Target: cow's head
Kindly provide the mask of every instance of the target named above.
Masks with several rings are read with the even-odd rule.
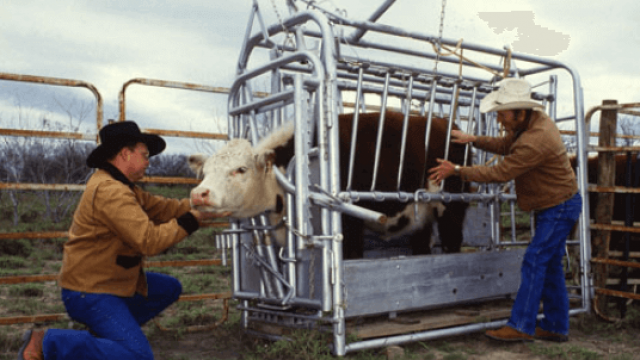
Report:
[[[230,212],[233,218],[249,218],[269,210],[276,210],[278,203],[282,204],[283,192],[276,180],[272,168],[275,157],[274,149],[276,145],[271,137],[254,148],[247,140],[241,139],[230,140],[227,145],[208,158],[202,155],[191,155],[188,160],[190,168],[203,179],[201,183],[191,191],[191,204],[195,209],[206,212]],[[292,126],[288,133],[289,139],[292,135]]]

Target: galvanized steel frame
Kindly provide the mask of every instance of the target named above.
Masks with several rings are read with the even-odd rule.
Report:
[[[512,203],[510,216],[514,217],[515,195],[501,193],[496,186],[488,186],[486,192],[473,194],[376,192],[375,176],[370,192],[358,192],[340,188],[340,176],[347,176],[351,185],[353,174],[340,174],[338,167],[338,114],[342,106],[340,90],[356,90],[354,109],[366,108],[361,96],[365,92],[379,94],[382,99],[381,113],[385,111],[387,95],[401,98],[403,111],[408,115],[412,98],[421,100],[420,113],[431,119],[438,105],[442,114],[443,105],[476,107],[480,99],[492,89],[495,78],[466,77],[409,66],[387,63],[383,61],[340,56],[339,46],[377,49],[420,58],[435,59],[436,54],[361,40],[366,31],[416,40],[429,44],[436,43],[436,37],[366,21],[355,21],[325,10],[315,3],[308,4],[316,10],[295,13],[280,23],[269,27],[265,26],[256,2],[254,2],[238,64],[237,75],[229,95],[229,138],[246,137],[255,144],[261,137],[257,119],[259,114],[269,114],[271,127],[283,122],[284,107],[294,108],[297,159],[288,176],[276,172],[279,181],[289,194],[287,203],[297,209],[286,221],[289,232],[286,258],[281,256],[286,272],[279,274],[271,259],[260,260],[261,282],[273,275],[285,285],[296,290],[295,253],[308,239],[315,239],[310,244],[323,250],[323,273],[331,280],[332,294],[331,303],[324,293],[321,304],[289,295],[285,298],[270,296],[263,282],[259,292],[245,292],[242,282],[249,265],[246,258],[247,242],[242,239],[252,226],[239,222],[232,224],[231,243],[234,260],[234,296],[242,300],[243,324],[247,329],[253,320],[297,318],[300,324],[328,323],[333,325],[335,355],[342,355],[351,351],[469,332],[503,325],[506,320],[357,342],[346,345],[344,262],[342,258],[342,227],[339,210],[316,199],[325,196],[331,205],[352,203],[363,199],[405,201],[478,201],[490,204],[493,243],[488,248],[527,245],[519,241],[500,242],[499,205],[504,200]],[[548,105],[548,113],[554,120],[574,120],[578,139],[578,164],[586,164],[586,142],[582,92],[579,75],[574,68],[556,61],[492,48],[476,44],[463,43],[460,48],[502,59],[507,58],[531,65],[527,70],[511,66],[508,75],[521,77],[564,70],[572,78],[573,115],[563,119],[557,119],[557,75],[550,75],[548,94],[535,93],[534,98]],[[579,223],[579,239],[567,242],[572,246],[580,245],[581,306],[570,314],[585,312],[590,309],[590,245],[588,200],[585,200]],[[308,145],[297,137],[309,136],[308,114],[314,114],[318,123],[318,147],[320,186],[310,191],[308,185],[307,163]],[[251,99],[251,80],[271,73],[272,95],[260,100]],[[321,205],[321,235],[313,237],[305,231],[311,205]],[[296,44],[305,44],[309,38],[321,39],[320,52],[301,45],[297,48],[285,41],[279,45],[273,38],[284,33],[296,39]],[[256,48],[269,48],[270,61],[248,69],[249,59]],[[579,166],[577,176],[582,198],[588,199],[585,166]],[[304,306],[306,302],[310,314],[297,316],[280,311],[293,305]],[[351,36],[336,36],[333,28],[339,25],[356,29]],[[477,119],[483,121],[489,134],[497,130],[491,117]],[[371,218],[356,205],[352,205],[354,216]],[[440,62],[459,63],[454,57],[442,56]],[[500,72],[505,68],[491,64],[480,63],[486,67]],[[442,38],[442,45],[455,46],[459,42]],[[261,24],[257,34],[252,34],[255,17]],[[450,111],[448,115],[451,124],[460,117]],[[304,26],[311,23],[320,31],[310,31]],[[333,310],[329,319],[320,313]],[[378,140],[375,158],[379,158],[380,144]],[[465,61],[463,65],[467,68],[476,66]],[[469,117],[475,117],[477,110],[472,110]],[[402,87],[407,78],[409,86]],[[398,175],[398,188],[402,179]]]

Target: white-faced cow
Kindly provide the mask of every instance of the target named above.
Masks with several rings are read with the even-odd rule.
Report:
[[[252,217],[268,210],[273,224],[282,216],[284,208],[284,191],[278,184],[271,168],[273,164],[285,168],[293,156],[293,125],[289,124],[275,131],[254,147],[246,140],[236,139],[229,141],[227,145],[209,158],[199,155],[189,157],[189,164],[194,171],[203,176],[203,181],[191,191],[192,203],[198,210],[220,212],[231,212],[234,218]],[[343,215],[344,258],[362,258],[364,249],[363,233],[365,226],[381,233],[383,239],[396,235],[410,233],[410,243],[413,254],[429,254],[433,220],[437,221],[443,251],[447,253],[459,252],[463,238],[462,227],[468,204],[463,202],[450,202],[443,205],[437,202],[423,203],[416,207],[413,203],[360,201],[358,205],[386,214],[389,218],[387,226],[382,227],[350,216]],[[425,167],[425,149],[426,117],[412,116],[409,121],[405,158],[400,191],[411,192],[424,188],[435,190],[433,184],[423,183],[425,170],[437,165],[436,158],[443,158],[448,121],[433,117],[428,155]],[[396,192],[399,168],[403,121],[402,113],[388,112],[385,116],[381,156],[375,191]],[[366,113],[360,115],[352,187],[352,191],[368,191],[372,185],[375,149],[380,113]],[[346,187],[352,126],[352,114],[339,115],[340,129],[340,169],[342,177],[342,189]],[[447,179],[444,190],[448,192],[465,192],[468,186],[455,176]],[[449,158],[453,163],[462,164],[464,157],[464,146],[451,144]]]

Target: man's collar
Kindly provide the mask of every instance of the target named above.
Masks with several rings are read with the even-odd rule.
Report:
[[[107,162],[105,162],[99,167],[102,169],[106,171],[115,179],[130,187],[132,189],[134,188],[135,184],[130,181],[121,171],[111,164]]]

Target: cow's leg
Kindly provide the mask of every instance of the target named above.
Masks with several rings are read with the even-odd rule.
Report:
[[[364,252],[364,223],[362,219],[360,219],[348,216],[342,216],[342,223],[344,240],[343,238],[343,259],[358,259],[363,258]]]
[[[463,224],[468,204],[464,202],[451,202],[446,204],[446,208],[441,217],[438,218],[438,230],[442,246],[442,251],[445,253],[456,253],[460,252],[463,239]]]
[[[427,221],[421,229],[411,234],[409,239],[412,252],[412,255],[424,255],[431,254],[432,223]]]

